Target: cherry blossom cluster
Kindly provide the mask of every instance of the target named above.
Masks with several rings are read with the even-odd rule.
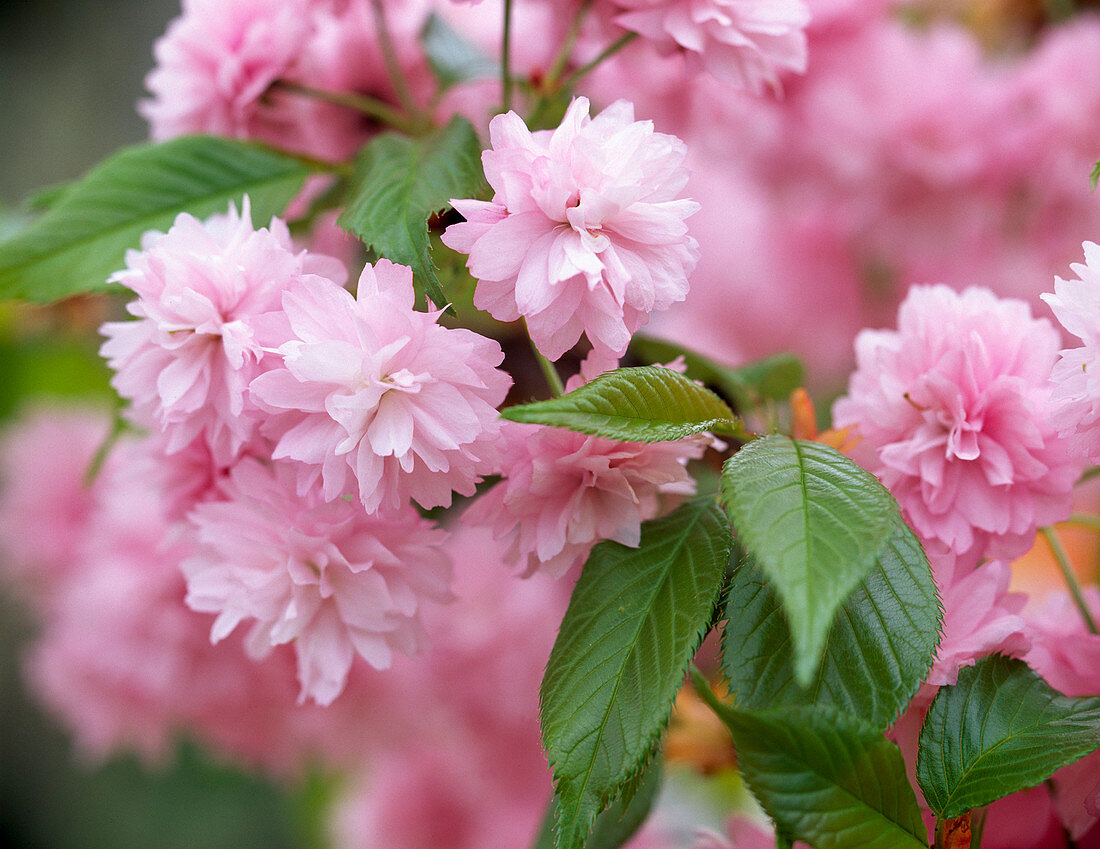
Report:
[[[503,357],[499,344],[466,330],[439,326],[439,312],[414,311],[412,271],[383,261],[364,269],[355,298],[342,287],[346,274],[339,262],[293,247],[284,223],[254,230],[247,206],[203,223],[182,215],[167,233],[150,236],[114,279],[138,295],[128,308],[135,320],[105,324],[103,353],[116,373],[112,383],[131,402],[132,421],[155,434],[167,468],[182,467],[206,483],[187,488],[194,502],[185,512],[199,549],[182,564],[193,609],[218,613],[211,636],[219,641],[243,621],[254,622],[247,644],[256,656],[293,641],[304,695],[327,705],[340,693],[355,654],[379,668],[389,667],[393,650],[414,654],[425,643],[418,615],[424,599],[447,600],[449,564],[440,548],[444,534],[418,515],[409,498],[426,507],[450,505],[453,489],[470,496],[481,475],[494,469],[497,411],[512,381],[498,367]]]
[[[251,140],[341,164],[384,128],[416,134],[459,112],[487,135],[481,162],[491,193],[451,200],[456,215],[433,220],[453,268],[474,278],[473,304],[500,322],[522,322],[539,357],[563,364],[588,354],[570,389],[617,365],[643,326],[730,362],[788,347],[806,355],[821,388],[851,370],[851,337],[857,333],[848,390],[831,411],[846,451],[891,490],[929,555],[944,612],[940,649],[919,693],[890,731],[912,765],[924,711],[961,669],[994,652],[1017,656],[1068,696],[1100,693],[1100,592],[1022,594],[1020,572],[1041,532],[1071,515],[1086,466],[1100,463],[1100,246],[1080,240],[1100,234],[1100,214],[1086,187],[1100,125],[1099,20],[1081,14],[1028,49],[992,62],[961,28],[911,28],[882,0],[515,0],[513,71],[526,101],[550,103],[538,124],[490,79],[439,89],[419,37],[429,13],[443,17],[477,48],[496,49],[502,6],[494,0],[186,0],[157,47],[141,110],[156,141],[199,132]],[[573,576],[602,539],[636,547],[642,525],[696,491],[691,467],[714,440],[625,444],[562,429],[500,421],[501,406],[530,397],[509,347],[418,305],[412,269],[380,258],[350,276],[345,262],[296,242],[284,219],[256,228],[247,198],[205,221],[181,214],[166,232],[150,232],[111,280],[132,294],[128,320],[105,323],[103,349],[130,428],[109,451],[111,423],[103,411],[38,410],[0,443],[0,539],[8,578],[31,603],[41,626],[26,663],[33,689],[95,756],[129,748],[158,759],[181,732],[240,762],[291,775],[310,762],[349,771],[330,829],[338,847],[492,847],[537,827],[551,782],[538,743],[536,691]],[[1100,823],[1100,754],[992,807],[984,846],[1059,846]],[[740,817],[699,838],[695,849],[775,845],[769,829]],[[611,45],[616,49],[554,110],[555,86]],[[685,842],[661,831],[661,810],[633,849],[670,849]],[[1045,300],[1058,324],[1041,314],[1034,293],[1065,266]],[[291,207],[299,215],[319,193],[313,185]]]
[[[352,112],[300,93],[301,86],[328,92],[364,92],[391,102],[398,98],[386,70],[371,0],[236,0],[228,3],[215,0],[184,0],[182,13],[153,48],[157,64],[145,81],[152,96],[139,104],[139,111],[149,122],[153,139],[166,139],[195,132],[259,140],[318,157],[339,159],[348,157],[378,129]],[[386,8],[388,28],[403,70],[423,100],[429,98],[429,67],[415,47],[418,18],[403,9]]]
[[[694,490],[684,465],[706,448],[699,439],[656,446],[626,444],[519,424],[503,430],[497,412],[511,385],[499,343],[467,329],[443,326],[440,309],[416,310],[412,270],[383,259],[364,267],[353,296],[345,287],[346,269],[334,258],[295,247],[282,220],[255,229],[246,197],[243,208],[202,221],[182,214],[166,233],[151,232],[112,280],[133,292],[129,320],[104,324],[102,353],[115,373],[111,384],[129,404],[129,422],[148,433],[149,470],[163,487],[165,521],[175,521],[190,550],[178,560],[192,610],[216,615],[209,632],[216,643],[246,624],[245,646],[252,658],[264,658],[276,647],[293,644],[302,696],[328,705],[343,691],[355,656],[380,669],[392,666],[394,653],[415,654],[427,645],[421,621],[425,602],[450,600],[446,534],[416,510],[451,506],[454,494],[473,496],[479,482],[492,473],[505,478],[468,515],[511,541],[511,558],[529,573],[541,568],[559,577],[581,562],[601,538],[637,546],[640,525]],[[671,198],[684,181],[681,144],[634,120],[625,103],[590,121],[585,101],[578,101],[564,125],[582,134],[576,142],[561,129],[551,147],[512,166],[512,176],[531,185],[536,173],[576,163],[575,147],[599,162],[617,161],[623,169],[618,188],[584,186],[579,209],[600,208],[609,220],[596,248],[583,246],[569,225],[545,225],[552,240],[564,226],[568,252],[581,257],[580,290],[604,297],[608,267],[617,286],[631,282],[633,307],[613,298],[601,307],[620,324],[616,354],[667,286],[683,297],[694,246],[680,220],[694,205]],[[648,259],[664,279],[622,277],[623,258],[645,251],[646,222],[657,252]],[[549,292],[562,278],[547,278],[532,259],[526,284]],[[505,249],[494,232],[483,239],[494,253],[525,251],[523,240]],[[614,367],[606,346],[596,344],[591,368]],[[642,181],[655,169],[663,182],[651,189]],[[591,163],[580,170],[592,181],[602,173]],[[626,205],[616,213],[611,196]]]
[[[321,158],[346,159],[381,126],[338,104],[339,95],[364,95],[391,106],[438,112],[438,118],[456,110],[479,118],[490,109],[496,94],[477,84],[460,86],[457,93],[438,102],[433,98],[431,68],[416,40],[430,11],[446,15],[476,40],[487,43],[499,38],[499,3],[439,3],[436,10],[428,0],[271,0],[183,0],[181,13],[154,47],[157,64],[145,81],[152,96],[138,106],[156,140],[198,132],[256,139]],[[803,0],[617,0],[599,5],[593,23],[607,32],[639,34],[660,52],[684,51],[693,57],[695,70],[706,69],[729,85],[759,93],[764,85],[779,88],[781,75],[806,71],[808,9]],[[533,55],[546,54],[546,47],[535,45],[535,34],[560,29],[562,20],[557,0],[524,0],[530,6],[541,6],[555,24],[524,26],[520,34]],[[395,81],[390,61],[396,61],[403,83]]]

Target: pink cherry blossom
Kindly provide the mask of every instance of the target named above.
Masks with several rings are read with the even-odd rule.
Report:
[[[699,208],[693,201],[675,198],[686,183],[685,146],[676,137],[654,132],[651,122],[635,121],[632,105],[619,100],[591,119],[588,99],[575,98],[558,129],[531,133],[516,113],[496,116],[490,124],[491,149],[482,153],[486,176],[495,193],[492,201],[456,200],[453,205],[468,221],[449,227],[442,238],[447,245],[470,256],[466,265],[478,280],[474,303],[502,321],[525,317],[531,337],[542,353],[556,361],[586,333],[593,346],[619,357],[625,350],[632,334],[649,321],[649,314],[684,299],[699,252],[683,221]]]
[[[179,550],[151,543],[142,552],[132,541],[120,546],[107,534],[101,532],[95,552],[81,552],[81,580],[66,583],[27,658],[26,672],[36,696],[68,725],[82,754],[98,759],[119,750],[133,750],[152,760],[165,757],[176,734],[182,732],[182,699],[176,689],[184,684],[190,651],[204,648],[201,638],[209,626],[183,606],[183,582],[177,570]]]
[[[538,688],[571,588],[540,575],[525,581],[506,576],[504,547],[487,529],[461,521],[444,547],[455,563],[454,604],[425,610],[425,626],[434,647],[415,658],[399,657],[386,673],[396,697],[387,716],[389,734],[371,750],[363,775],[337,801],[330,826],[334,846],[344,849],[421,849],[442,845],[452,849],[495,849],[531,845],[551,792],[551,774],[538,740]]]
[[[973,288],[959,294],[943,286],[914,287],[899,310],[898,331],[862,331],[856,341],[857,369],[851,380],[849,394],[834,406],[834,423],[839,427],[854,427],[861,440],[852,455],[880,478],[898,500],[910,524],[924,538],[941,541],[962,560],[974,564],[982,556],[1016,557],[1030,548],[1037,528],[1063,519],[1071,510],[1071,490],[1081,469],[1051,425],[1047,381],[1058,348],[1058,334],[1046,319],[1033,319],[1025,302],[996,298],[990,291]]]
[[[1033,606],[1025,612],[1033,633],[1033,645],[1024,660],[1054,688],[1065,695],[1074,697],[1100,695],[1100,637],[1090,632],[1082,615],[1066,592],[1052,592],[1038,605]],[[1070,834],[1076,841],[1100,820],[1100,753],[1095,753],[1056,772],[1052,778],[1055,808]],[[1084,589],[1085,600],[1095,620],[1100,614],[1100,591],[1094,585]]]
[[[1086,263],[1070,265],[1077,278],[1068,281],[1056,276],[1054,294],[1043,294],[1043,298],[1064,328],[1082,340],[1083,346],[1062,351],[1050,377],[1054,384],[1052,397],[1056,406],[1056,422],[1062,434],[1069,438],[1073,449],[1093,463],[1100,463],[1100,245],[1088,241],[1083,245]]]
[[[347,272],[337,260],[294,250],[285,223],[274,218],[269,228],[253,229],[247,197],[240,214],[230,205],[228,215],[216,215],[204,222],[182,213],[166,234],[150,232],[143,238],[143,250],[127,253],[127,268],[111,277],[139,295],[127,308],[137,321],[105,323],[101,332],[108,337],[100,350],[117,373],[111,382],[121,396],[133,402],[133,413],[139,422],[165,432],[165,452],[179,452],[200,437],[206,440],[217,463],[228,464],[253,437],[258,414],[248,403],[247,383],[273,359],[261,343],[262,327],[280,307],[283,290],[318,273],[342,282]]]
[[[504,358],[499,344],[466,329],[448,329],[438,324],[440,311],[416,312],[411,269],[382,260],[363,270],[356,298],[330,280],[315,278],[286,293],[282,301],[293,337],[279,348],[283,363],[252,381],[251,395],[262,408],[277,414],[269,426],[277,442],[274,457],[299,461],[300,487],[307,490],[320,476],[325,498],[331,501],[355,487],[366,511],[401,507],[411,497],[425,507],[450,505],[453,491],[471,495],[481,475],[493,470],[499,426],[496,408],[504,399],[512,380],[497,367]]]
[[[262,658],[271,648],[294,640],[302,694],[321,704],[330,704],[342,691],[356,653],[377,669],[390,666],[394,650],[412,655],[426,646],[419,615],[424,600],[447,601],[450,563],[439,547],[446,535],[409,507],[381,516],[367,516],[358,504],[341,499],[325,503],[316,492],[295,494],[293,470],[281,465],[271,469],[248,457],[233,468],[223,488],[227,500],[201,503],[190,514],[200,547],[181,566],[188,582],[187,602],[194,610],[219,614],[211,630],[211,641],[220,641],[245,619],[256,619],[247,639],[251,652]]]
[[[780,71],[805,72],[807,62],[807,40],[804,30],[810,19],[810,11],[804,0],[613,0],[623,11],[613,19],[621,26],[644,36],[664,52],[683,51],[697,67],[704,68],[718,78],[757,94],[767,85],[778,89]]]
[[[517,816],[514,801],[501,793],[507,789],[494,772],[512,756],[510,752],[492,768],[484,769],[476,761],[484,753],[471,746],[471,741],[450,739],[429,743],[411,741],[406,750],[387,752],[372,758],[369,778],[348,791],[336,811],[334,845],[343,849],[423,849],[437,845],[465,849],[503,849],[508,844],[503,835],[524,834],[523,840],[533,833],[528,816]]]
[[[67,571],[56,583],[39,623],[39,634],[29,648],[24,667],[33,693],[70,731],[82,756],[96,760],[126,750],[158,762],[170,755],[175,739],[186,733],[225,758],[281,776],[298,774],[319,760],[335,765],[359,764],[366,750],[365,739],[377,723],[363,723],[366,706],[379,702],[380,682],[355,669],[346,699],[356,701],[355,710],[295,704],[299,690],[293,646],[279,646],[260,663],[248,656],[243,635],[235,634],[213,646],[210,641],[211,616],[190,610],[184,603],[186,587],[179,563],[194,552],[184,530],[165,521],[165,494],[149,465],[155,449],[129,439],[118,445],[90,493],[91,509],[77,531]],[[38,484],[45,490],[56,491],[68,472],[43,464]],[[47,534],[39,542],[49,546]]]
[[[583,562],[598,541],[609,539],[635,548],[639,543],[641,523],[660,514],[670,503],[662,497],[692,495],[695,483],[685,468],[688,460],[701,457],[709,442],[704,438],[658,443],[621,443],[564,429],[506,422],[502,430],[504,445],[502,465],[505,478],[486,493],[465,514],[466,520],[491,525],[497,538],[507,541],[509,562],[520,566],[526,575],[541,571],[558,578]]]
[[[11,579],[34,607],[45,603],[78,564],[77,551],[93,514],[98,486],[84,479],[98,450],[111,435],[111,419],[106,410],[90,407],[67,407],[51,404],[28,409],[0,437],[0,559],[5,577]]]
[[[275,143],[287,136],[283,111],[266,104],[263,99],[271,84],[288,73],[312,35],[308,12],[314,0],[183,0],[183,14],[172,22],[154,47],[157,65],[146,78],[146,85],[154,98],[140,102],[139,111],[150,123],[152,138],[162,140],[196,132],[244,138],[262,138]]]
[[[929,686],[936,688],[955,683],[960,669],[972,665],[980,658],[993,653],[1024,657],[1031,647],[1031,629],[1022,615],[1027,596],[1009,591],[1011,568],[1007,562],[995,560],[987,562],[949,586],[937,581],[944,612],[941,636],[933,665],[926,678],[925,695],[930,695]],[[926,703],[931,700],[919,697],[915,701]]]
[[[399,108],[399,100],[384,59],[371,0],[346,0],[336,3],[329,1],[315,10],[311,19],[312,31],[288,77],[294,82],[321,91],[365,95]],[[351,158],[359,148],[385,126],[358,111],[304,94],[294,93],[281,100],[285,120],[293,124],[294,134],[290,146],[324,159],[343,160]],[[434,91],[434,77],[417,39],[427,14],[426,3],[417,2],[383,3],[389,37],[397,63],[415,100],[426,109]]]
[[[731,816],[726,825],[726,835],[709,830],[698,830],[690,849],[771,849],[777,844],[774,829],[767,820],[753,818],[743,814]],[[797,840],[793,845],[794,849],[807,849],[807,844]]]
[[[1036,283],[1078,258],[1081,241],[1098,233],[1100,210],[1083,178],[1097,157],[1086,149],[1100,115],[1100,76],[1079,73],[1100,45],[1100,20],[1084,14],[1044,31],[1037,49],[991,58],[971,32],[955,26],[913,27],[884,11],[882,2],[826,0],[810,3],[815,18],[808,29],[813,72],[788,82],[782,101],[732,97],[705,75],[675,86],[675,68],[648,69],[625,49],[620,73],[592,95],[620,96],[625,85],[644,85],[637,108],[686,141],[693,178],[686,191],[704,206],[690,224],[703,252],[685,305],[654,317],[654,332],[732,361],[791,349],[815,364],[810,374],[817,387],[831,387],[851,370],[851,351],[842,344],[862,326],[885,326],[911,284],[940,279],[959,289],[969,279],[1037,306]],[[829,314],[831,333],[805,333],[805,322]],[[852,7],[840,20],[827,7]]]

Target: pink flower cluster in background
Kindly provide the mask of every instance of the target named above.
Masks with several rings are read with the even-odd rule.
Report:
[[[314,156],[336,159],[349,156],[379,128],[348,110],[272,84],[281,81],[328,92],[364,94],[392,103],[398,99],[386,70],[370,0],[234,0],[230,2],[186,0],[181,14],[155,46],[156,67],[145,80],[152,97],[139,104],[139,110],[149,122],[153,139],[163,140],[197,132],[260,140]],[[418,83],[419,93],[426,102],[430,92],[428,67],[415,42],[423,11],[422,3],[387,9],[391,36],[404,73]]]
[[[804,73],[807,63],[807,40],[804,30],[810,19],[810,10],[802,0],[613,0],[623,11],[614,17],[615,23],[646,38],[665,54],[679,49],[689,57],[690,65],[704,68],[719,79],[758,94],[767,86],[779,90],[779,72]]]

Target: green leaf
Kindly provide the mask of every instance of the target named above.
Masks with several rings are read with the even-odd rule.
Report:
[[[541,718],[543,741],[554,771],[559,848],[574,849],[584,846],[597,814],[637,780],[656,748],[668,719],[671,703],[683,680],[684,671],[705,633],[729,556],[731,542],[727,520],[711,500],[696,500],[661,518],[644,523],[638,549],[607,541],[596,546],[584,567],[547,665],[541,691]]]
[[[473,80],[498,77],[500,73],[499,66],[484,53],[457,33],[441,18],[434,13],[429,16],[420,33],[420,41],[433,72],[443,88],[447,89],[456,84]]]
[[[629,841],[648,817],[659,794],[662,776],[659,762],[654,762],[649,768],[637,791],[627,799],[625,794],[621,796],[606,810],[599,815],[585,844],[585,849],[618,849]],[[533,849],[555,849],[555,823],[556,805],[552,802],[548,807]]]
[[[1097,186],[1100,181],[1100,160],[1094,166],[1090,174],[1090,184],[1093,191],[1095,191]]]
[[[1021,661],[993,655],[960,672],[956,685],[941,688],[930,706],[920,735],[917,769],[918,782],[930,807],[941,819],[952,818],[1017,791],[1037,785],[1057,770],[1100,748],[1100,698],[1069,698],[1057,692]]]
[[[631,350],[642,359],[657,363],[667,363],[682,355],[687,368],[687,376],[715,387],[734,402],[738,409],[744,410],[758,405],[765,400],[786,401],[793,390],[804,384],[804,371],[801,361],[792,354],[778,354],[737,367],[724,365],[679,345],[650,337],[636,335],[631,342]]]
[[[50,185],[35,191],[23,200],[22,205],[26,210],[36,213],[45,212],[57,204],[78,182],[67,182]]]
[[[776,590],[753,561],[747,557],[734,574],[728,590],[727,621],[723,638],[723,666],[737,707],[752,711],[778,705],[833,705],[881,729],[891,723],[910,700],[931,667],[942,617],[934,581],[920,541],[898,516],[893,531],[868,574],[841,606],[829,631],[820,666],[810,685],[803,689],[795,680],[790,630]]]
[[[500,413],[504,418],[518,422],[562,427],[619,441],[636,442],[670,441],[705,432],[736,433],[735,415],[719,397],[673,370],[657,366],[621,368],[601,375],[592,381],[558,398],[507,408]]]
[[[200,217],[225,212],[231,202],[239,205],[244,194],[250,195],[253,219],[261,223],[280,212],[299,191],[312,169],[300,161],[254,144],[206,136],[188,136],[160,144],[146,144],[122,150],[89,172],[83,179],[50,197],[52,204],[48,212],[14,238],[0,244],[0,297],[21,297],[44,302],[81,292],[107,288],[106,277],[123,266],[126,249],[137,247],[143,234],[150,230],[167,230],[181,211]]]
[[[420,138],[411,138],[394,133],[381,134],[363,148],[358,157],[353,182],[348,194],[349,202],[337,223],[355,234],[370,248],[391,261],[412,267],[417,281],[429,298],[440,308],[447,306],[448,301],[431,260],[428,219],[448,207],[451,198],[470,198],[480,194],[484,184],[480,143],[473,128],[465,118],[455,116],[447,126]]]
[[[718,712],[732,732],[742,773],[754,795],[782,833],[821,849],[928,849],[926,830],[913,791],[909,784],[900,750],[877,730],[854,717],[825,706],[785,708],[753,712],[720,707]]]
[[[897,525],[898,507],[891,495],[872,475],[835,450],[821,444],[774,435],[749,443],[726,462],[723,472],[723,493],[736,532],[745,550],[754,557],[776,589],[792,633],[795,679],[803,688],[811,685],[836,611],[869,571]]]

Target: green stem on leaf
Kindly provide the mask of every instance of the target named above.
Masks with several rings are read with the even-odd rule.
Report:
[[[610,57],[617,53],[637,38],[639,34],[632,32],[627,32],[611,44],[592,60],[573,72],[563,81],[561,88],[569,89],[575,86],[580,80]]]
[[[423,131],[422,122],[412,119],[403,112],[376,98],[351,92],[337,92],[319,89],[282,79],[272,84],[273,88],[309,97],[318,100],[351,109],[408,134],[415,135]]]
[[[328,849],[332,843],[327,826],[331,818],[333,808],[344,790],[344,779],[337,773],[327,771],[311,762],[290,798],[292,823],[297,834],[299,845],[307,849]]]
[[[398,100],[409,115],[420,118],[422,113],[413,95],[407,79],[401,67],[388,24],[382,0],[372,0],[371,5],[376,32],[384,63]]]
[[[1091,634],[1100,634],[1100,632],[1084,598],[1081,588],[1066,552],[1054,528],[1049,526],[1040,529],[1048,544],[1061,570],[1070,592]]]
[[[513,0],[504,0],[501,66],[502,98],[502,105],[501,112],[506,113],[511,110],[513,87],[513,82],[511,70],[511,41]]]
[[[776,849],[792,849],[793,842],[778,832],[776,834],[775,841]]]

